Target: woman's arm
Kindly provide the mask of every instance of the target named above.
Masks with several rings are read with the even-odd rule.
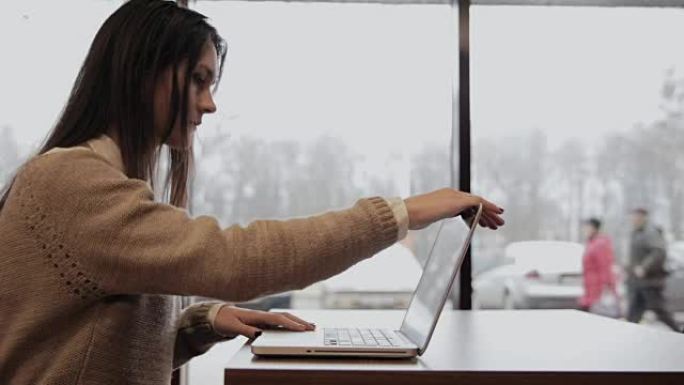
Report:
[[[273,292],[298,289],[338,273],[359,261],[369,257],[397,241],[398,228],[391,209],[383,198],[360,199],[352,208],[313,216],[282,221],[268,220],[256,221],[245,227],[237,226],[222,229],[213,217],[190,218],[185,210],[155,202],[152,191],[145,182],[128,178],[96,154],[86,151],[69,151],[41,156],[30,162],[20,174],[13,189],[12,198],[21,202],[23,213],[18,217],[36,232],[47,235],[49,246],[68,256],[72,264],[69,268],[80,273],[73,284],[85,291],[92,286],[104,294],[172,294],[204,296],[231,301],[242,301]]]
[[[61,271],[71,275],[70,286],[78,295],[147,294],[171,294],[203,296],[231,301],[242,301],[275,292],[299,289],[336,274],[389,246],[398,239],[399,229],[392,209],[385,199],[377,197],[360,200],[351,208],[308,217],[285,220],[258,220],[245,227],[235,225],[223,230],[213,217],[190,218],[185,210],[156,202],[148,183],[135,179],[130,179],[97,154],[87,150],[60,152],[39,156],[27,164],[18,176],[10,196],[20,212],[16,216],[36,237],[43,237],[43,249],[55,251],[55,260],[68,261],[69,266],[59,266],[55,273]],[[405,202],[410,230],[422,228],[439,219],[458,215],[470,207],[481,203],[485,206],[481,224],[493,228],[504,224],[500,216],[503,210],[479,197],[451,189],[441,189],[429,193],[408,198]]]

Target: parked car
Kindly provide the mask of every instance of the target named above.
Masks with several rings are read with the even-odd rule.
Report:
[[[473,305],[477,308],[498,308],[511,309],[534,308],[577,308],[577,299],[583,295],[582,274],[582,257],[585,246],[574,242],[550,241],[526,241],[510,243],[504,250],[505,256],[511,263],[493,268],[476,276],[473,281],[474,298]]]
[[[666,266],[669,273],[666,283],[665,293],[667,305],[671,311],[684,312],[684,241],[678,241],[669,245],[668,250],[668,258],[666,262]]]
[[[365,309],[369,308],[398,309],[404,309],[408,307],[410,300],[422,273],[422,268],[412,251],[400,243],[397,243],[380,252],[372,258],[364,260],[347,270],[321,283],[321,306],[325,308],[340,309]]]

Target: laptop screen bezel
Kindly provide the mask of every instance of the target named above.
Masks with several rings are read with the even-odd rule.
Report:
[[[426,338],[421,347],[419,341],[420,334],[408,325],[406,323],[409,310],[416,299],[418,289],[423,278],[427,267],[433,258],[434,249],[440,237],[444,226],[444,222],[441,223],[439,230],[431,248],[424,266],[423,272],[406,311],[399,331],[418,347],[418,355],[422,355],[428,346],[437,323],[445,305],[454,282],[459,271],[471,242],[474,232],[480,220],[482,214],[483,208],[482,204],[479,204],[475,215],[464,219],[470,226],[467,238],[461,248],[460,254],[451,274],[451,278],[441,300],[441,304],[439,310],[433,320]]]

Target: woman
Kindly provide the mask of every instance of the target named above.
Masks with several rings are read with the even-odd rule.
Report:
[[[613,270],[614,256],[612,242],[609,237],[601,233],[601,221],[595,218],[590,218],[584,222],[583,229],[587,242],[583,258],[583,276],[584,294],[579,300],[580,309],[618,318],[620,314],[615,276]]]
[[[131,0],[122,6],[104,22],[93,42],[62,115],[38,154],[22,166],[0,200],[0,358],[0,384],[168,384],[172,369],[210,348],[215,342],[241,335],[256,338],[260,327],[279,326],[298,331],[310,330],[315,326],[292,315],[239,309],[222,302],[199,303],[181,311],[172,295],[197,295],[229,301],[240,301],[275,292],[301,288],[335,274],[393,244],[410,229],[420,229],[439,219],[455,216],[481,202],[486,206],[481,225],[494,229],[503,224],[500,208],[478,197],[448,189],[406,199],[361,198],[351,209],[285,221],[257,221],[244,228],[236,225],[222,230],[211,217],[190,218],[184,209],[188,204],[187,182],[190,171],[193,136],[204,115],[217,110],[212,98],[213,84],[220,79],[225,55],[224,42],[202,15],[161,0]],[[166,189],[170,205],[155,201],[154,186],[156,164],[163,144],[170,148],[169,177]]]

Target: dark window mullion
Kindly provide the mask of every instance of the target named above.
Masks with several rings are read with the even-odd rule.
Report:
[[[462,191],[471,192],[471,130],[470,107],[470,56],[469,45],[470,37],[469,20],[471,0],[452,0],[452,7],[456,7],[458,28],[458,76],[457,91],[453,93],[458,99],[452,103],[454,110],[452,114],[452,134],[456,139],[452,140],[453,147],[451,152],[452,156],[452,167],[458,166],[458,188]],[[472,309],[472,248],[468,248],[459,276],[459,295],[457,308],[465,310]],[[456,185],[452,176],[452,187]],[[458,162],[453,161],[457,156]]]

